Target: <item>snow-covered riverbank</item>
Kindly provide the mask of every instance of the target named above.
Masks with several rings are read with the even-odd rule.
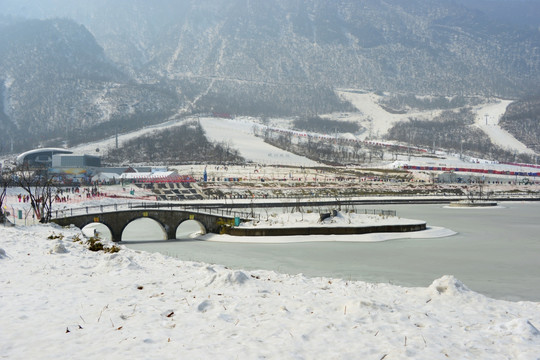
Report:
[[[444,276],[425,288],[412,288],[326,278],[307,278],[301,275],[284,275],[273,272],[232,270],[221,266],[182,261],[161,255],[135,251],[123,247],[119,253],[92,252],[72,239],[80,234],[79,229],[62,229],[49,224],[29,227],[0,227],[0,310],[0,355],[10,359],[45,359],[202,358],[238,359],[275,358],[425,359],[464,358],[485,359],[537,359],[540,351],[540,303],[493,300],[473,292],[453,276]],[[63,234],[63,239],[46,239],[53,234]]]

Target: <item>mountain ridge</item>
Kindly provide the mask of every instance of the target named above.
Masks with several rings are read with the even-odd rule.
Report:
[[[36,146],[44,141],[47,143],[56,139],[61,143],[83,131],[104,122],[108,122],[124,115],[141,113],[136,107],[152,107],[151,113],[159,113],[160,106],[144,104],[144,97],[163,102],[167,102],[163,89],[147,91],[149,86],[138,84],[120,70],[106,57],[104,52],[92,36],[84,27],[66,19],[53,20],[28,20],[14,23],[1,27],[0,44],[0,84],[2,84],[2,105],[3,120],[0,125],[5,134],[14,140],[16,150],[28,145]],[[169,94],[167,113],[172,113],[178,102],[176,94]],[[129,127],[129,123],[123,123],[121,127]]]
[[[341,0],[329,3],[321,0],[260,2],[245,0],[216,0],[202,2],[161,0],[150,6],[140,1],[110,3],[99,1],[83,5],[79,2],[45,0],[41,2],[42,16],[52,15],[69,16],[89,29],[111,58],[125,69],[141,76],[218,76],[279,82],[280,78],[295,79],[312,84],[321,81],[334,87],[347,87],[428,94],[436,90],[442,95],[460,92],[511,97],[522,97],[526,92],[520,89],[535,87],[538,91],[540,33],[497,23],[477,11],[449,2],[437,0],[396,1],[363,1]],[[98,15],[99,8],[108,10]]]
[[[350,110],[333,92],[338,87],[423,95],[460,96],[478,95],[514,99],[540,93],[540,31],[517,26],[509,22],[499,23],[490,15],[456,2],[439,0],[383,1],[325,0],[277,0],[270,2],[246,0],[160,0],[150,3],[141,0],[97,1],[90,2],[59,0],[4,0],[4,6],[0,11],[10,21],[38,21],[62,23],[68,21],[56,35],[59,43],[71,33],[79,35],[66,47],[35,46],[36,51],[49,52],[35,76],[43,78],[52,77],[60,86],[50,86],[35,95],[20,93],[15,101],[27,104],[21,108],[2,107],[11,122],[20,128],[23,121],[35,121],[44,141],[60,128],[71,128],[75,125],[97,131],[107,123],[108,130],[163,120],[177,113],[220,112],[260,116],[298,116]],[[4,83],[4,98],[15,99],[12,85],[29,73],[16,73],[5,64],[0,73],[0,83]],[[29,50],[20,54],[12,54],[6,58],[14,63],[33,56]],[[46,110],[34,103],[40,95],[50,109]],[[30,40],[40,42],[40,33],[27,33]],[[63,79],[68,74],[73,81],[71,89]],[[37,106],[37,111],[27,114],[28,104]],[[51,97],[56,88],[65,89],[59,96]],[[100,80],[88,84],[90,74]],[[30,88],[40,89],[44,86],[38,82]],[[11,127],[3,120],[2,129]],[[88,49],[76,45],[87,44]],[[52,53],[64,55],[55,58]]]

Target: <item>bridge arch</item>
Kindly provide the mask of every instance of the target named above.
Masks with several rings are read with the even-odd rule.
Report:
[[[81,226],[81,230],[85,236],[89,237],[93,236],[97,233],[98,236],[102,239],[112,240],[113,236],[113,231],[110,226],[101,222],[89,222],[88,224]]]
[[[194,238],[195,237],[206,234],[207,230],[205,226],[201,221],[194,218],[190,219],[182,219],[176,227],[176,239]]]
[[[158,241],[161,240],[169,240],[169,227],[161,222],[160,220],[150,216],[141,216],[131,219],[125,223],[119,232],[121,241],[154,240]],[[138,235],[134,238],[126,238],[126,234],[128,237],[134,233]],[[149,238],[144,239],[136,238],[141,235]],[[136,229],[130,231],[130,228],[136,227]]]

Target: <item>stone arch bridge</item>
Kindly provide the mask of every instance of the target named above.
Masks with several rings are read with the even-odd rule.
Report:
[[[122,234],[125,228],[132,222],[138,219],[145,218],[153,219],[160,225],[166,234],[168,240],[176,239],[176,229],[184,222],[190,220],[196,221],[203,229],[205,233],[221,233],[225,229],[243,220],[238,214],[215,214],[189,210],[185,209],[134,209],[105,212],[90,214],[72,215],[61,217],[55,217],[50,221],[61,226],[66,226],[73,225],[81,229],[90,224],[95,223],[99,223],[104,225],[111,231],[112,241],[118,242],[122,240]]]

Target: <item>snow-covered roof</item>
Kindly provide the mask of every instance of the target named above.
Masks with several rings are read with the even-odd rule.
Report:
[[[176,171],[167,171],[165,172],[141,172],[127,173],[123,173],[120,177],[123,179],[142,179],[140,178],[149,179],[157,179],[170,177],[178,174],[177,173]]]

